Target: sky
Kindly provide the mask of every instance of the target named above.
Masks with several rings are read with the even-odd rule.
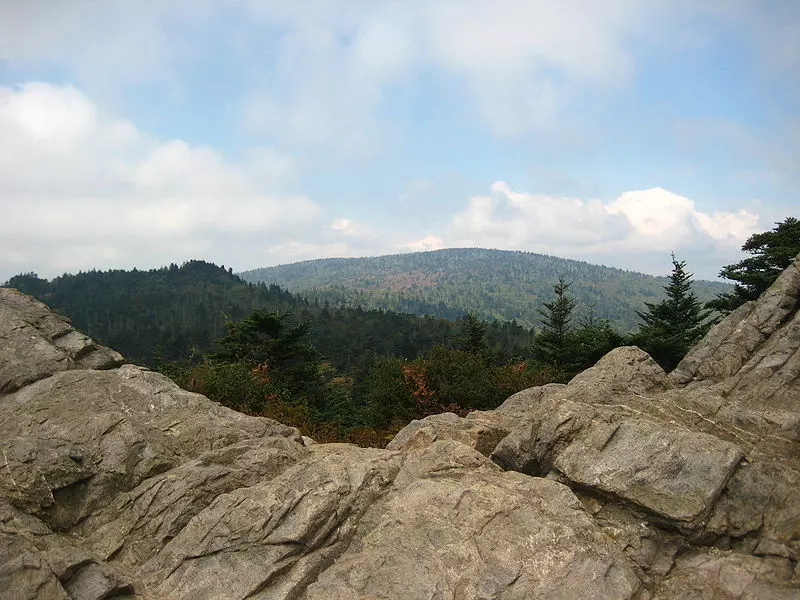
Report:
[[[800,212],[800,0],[252,0],[233,3],[214,0],[0,0],[0,281],[31,270],[44,277],[90,269],[149,268],[200,258],[242,270],[315,258],[374,255],[457,247],[481,247],[531,251],[662,275],[670,272],[673,251],[698,278],[714,278],[722,266],[743,259],[740,247],[748,236]]]

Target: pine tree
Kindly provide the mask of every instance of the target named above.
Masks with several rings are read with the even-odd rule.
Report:
[[[590,367],[611,350],[624,344],[625,338],[616,331],[607,319],[601,319],[590,313],[570,335],[572,363],[576,372]]]
[[[254,309],[251,314],[239,321],[227,320],[228,335],[218,340],[222,350],[209,356],[212,362],[218,364],[239,364],[257,374],[261,379],[285,390],[291,401],[312,400],[319,404],[321,400],[321,381],[319,375],[321,359],[318,353],[307,341],[308,324],[290,325],[289,314],[272,312],[262,309]]]
[[[474,312],[469,312],[461,321],[461,330],[458,342],[458,349],[462,350],[478,357],[484,361],[488,361],[490,357],[487,339],[487,335],[488,327],[487,323],[478,318]]]
[[[773,230],[752,235],[742,246],[742,250],[754,255],[735,264],[724,266],[719,276],[736,282],[733,293],[719,294],[716,299],[708,302],[706,306],[726,314],[748,301],[757,299],[775,280],[785,268],[789,266],[800,251],[800,220],[789,216],[785,221],[777,223]]]
[[[710,311],[704,308],[692,290],[692,274],[686,272],[686,261],[678,261],[673,253],[672,258],[673,267],[669,284],[664,287],[667,297],[659,303],[645,303],[647,312],[636,312],[643,322],[639,330],[633,337],[633,341],[645,350],[667,371],[672,370],[680,361],[693,344],[699,340],[708,330],[711,324],[709,320]]]
[[[556,297],[555,301],[543,303],[544,310],[539,308],[541,329],[534,339],[533,348],[533,353],[536,359],[544,364],[564,367],[569,364],[571,352],[569,335],[571,331],[571,317],[575,304],[574,299],[566,294],[567,290],[572,284],[565,281],[563,277],[559,277],[558,281],[553,287]]]

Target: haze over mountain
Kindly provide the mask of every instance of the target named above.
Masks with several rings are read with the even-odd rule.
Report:
[[[455,318],[470,310],[487,319],[515,320],[528,327],[537,325],[542,302],[552,300],[554,284],[560,276],[573,283],[568,292],[578,300],[577,315],[587,317],[592,311],[595,316],[609,319],[623,330],[631,330],[639,324],[636,312],[644,309],[644,302],[655,302],[662,296],[666,278],[529,252],[463,248],[373,257],[320,259],[247,271],[240,274],[246,281],[273,283],[307,297],[332,302]],[[731,289],[728,285],[717,282],[697,281],[695,287],[696,294],[704,301]],[[664,256],[665,272],[670,268],[669,255]]]

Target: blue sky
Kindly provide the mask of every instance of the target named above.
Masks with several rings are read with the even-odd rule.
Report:
[[[311,258],[368,255],[464,246],[528,250],[660,274],[668,273],[673,249],[699,277],[713,277],[723,265],[741,259],[740,246],[749,235],[800,211],[800,3],[793,0],[574,0],[539,2],[532,0],[253,0],[234,4],[213,0],[70,2],[0,0],[0,205],[5,222],[0,240],[0,281],[23,270],[49,276],[91,268],[146,268],[200,257],[241,270]]]

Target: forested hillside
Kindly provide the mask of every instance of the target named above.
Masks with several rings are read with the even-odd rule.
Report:
[[[120,351],[130,361],[141,364],[152,364],[156,353],[161,360],[175,360],[204,355],[216,349],[214,341],[226,334],[226,320],[238,321],[257,308],[290,314],[296,323],[309,323],[309,341],[336,369],[346,369],[368,360],[370,355],[392,355],[411,359],[437,345],[453,345],[459,325],[445,319],[384,311],[329,306],[324,302],[308,301],[275,285],[249,284],[225,268],[202,261],[190,261],[181,266],[173,264],[161,269],[93,271],[57,277],[50,281],[31,274],[18,275],[5,284],[32,295],[73,320],[74,326],[100,342]],[[496,323],[488,326],[488,341],[501,361],[527,352],[531,333],[515,323]]]
[[[540,318],[537,311],[552,295],[552,287],[560,276],[572,283],[570,291],[577,301],[576,315],[583,316],[593,307],[596,316],[608,319],[622,331],[632,331],[640,321],[635,313],[642,310],[645,302],[654,302],[662,295],[667,279],[578,261],[524,252],[467,248],[363,258],[314,260],[248,271],[241,274],[246,281],[274,283],[304,296],[322,301],[438,316],[452,319],[472,310],[485,319],[515,319],[526,327],[537,326]],[[732,286],[717,282],[697,281],[694,290],[702,301],[710,300],[720,293],[729,292]],[[669,257],[665,256],[665,273],[669,268]]]

